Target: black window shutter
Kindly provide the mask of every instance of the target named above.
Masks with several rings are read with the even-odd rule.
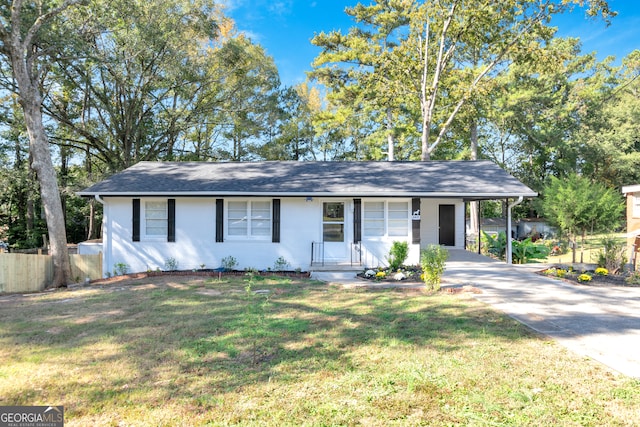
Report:
[[[136,242],[140,241],[140,199],[132,199],[132,212],[133,224],[132,237],[132,241]]]
[[[280,227],[281,217],[280,213],[281,203],[280,199],[273,199],[272,202],[272,243],[280,243]]]
[[[420,219],[415,219],[420,217],[420,206],[421,198],[413,198],[412,201],[411,215],[412,217],[411,221],[412,225],[412,244],[419,244],[421,240],[420,237]]]
[[[354,199],[354,215],[353,219],[354,231],[354,243],[358,243],[361,241],[361,237],[362,209],[362,204],[361,199]]]
[[[167,230],[168,234],[167,239],[168,242],[176,242],[175,235],[175,199],[168,199],[167,207],[168,209],[168,219]]]
[[[224,224],[223,219],[224,206],[223,199],[216,199],[216,242],[224,242],[224,237],[223,235],[224,231]]]

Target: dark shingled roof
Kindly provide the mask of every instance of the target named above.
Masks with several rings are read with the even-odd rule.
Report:
[[[263,162],[141,162],[78,193],[82,196],[220,196],[284,196],[413,197],[462,197],[468,199],[491,199],[523,196],[532,197],[538,195],[491,161],[372,162],[319,162],[267,161]]]

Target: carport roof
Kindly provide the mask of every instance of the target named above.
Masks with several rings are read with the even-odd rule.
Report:
[[[276,196],[395,197],[427,197],[460,198],[471,200],[538,196],[535,192],[492,162],[488,161],[369,162],[322,162],[267,161],[263,162],[141,162],[98,183],[78,193],[83,196]]]

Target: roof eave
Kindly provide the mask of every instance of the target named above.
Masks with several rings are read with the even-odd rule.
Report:
[[[187,192],[76,192],[77,195],[83,197],[93,197],[97,195],[101,197],[218,197],[222,196],[235,197],[350,197],[410,197],[433,198],[461,198],[470,200],[497,199],[512,198],[521,196],[526,198],[537,197],[538,193],[534,192],[483,193],[441,192],[404,192],[400,191],[396,192],[391,191],[383,192],[352,191],[330,192],[218,192],[205,192],[189,191]]]
[[[631,185],[629,186],[623,186],[621,190],[622,190],[622,193],[626,195],[626,194],[640,192],[640,185]]]

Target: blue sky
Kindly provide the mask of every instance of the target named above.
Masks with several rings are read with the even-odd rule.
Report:
[[[345,7],[355,5],[358,0],[226,0],[227,6],[226,14],[234,19],[239,30],[247,34],[255,42],[263,46],[274,59],[279,70],[282,82],[286,85],[294,85],[305,80],[305,71],[311,70],[311,63],[320,51],[309,42],[315,33],[340,29],[346,32],[354,23],[344,12]],[[602,20],[587,19],[581,9],[554,19],[553,24],[558,27],[558,35],[565,37],[579,37],[583,45],[583,52],[596,51],[600,60],[609,55],[614,55],[618,60],[635,49],[640,49],[640,0],[609,0],[609,4],[620,14],[612,20],[611,25],[607,27]]]

